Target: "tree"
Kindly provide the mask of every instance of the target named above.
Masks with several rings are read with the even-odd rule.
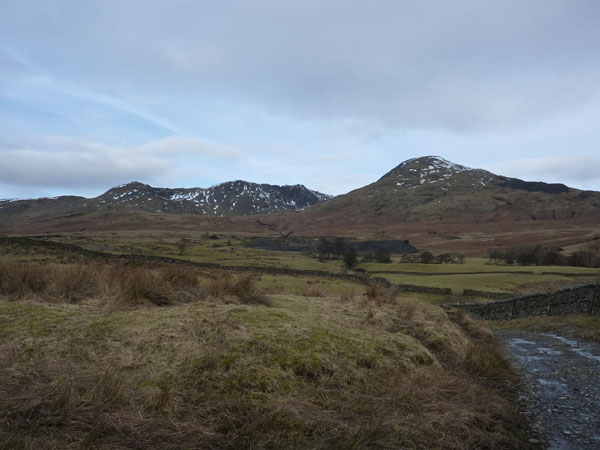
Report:
[[[341,237],[336,237],[333,243],[333,253],[334,253],[339,256],[343,255],[345,252],[346,245],[346,241],[345,239]]]
[[[321,258],[325,258],[329,259],[329,258],[331,251],[332,246],[331,242],[327,239],[323,237],[320,237],[318,243],[317,247],[317,251]]]
[[[432,263],[434,259],[434,255],[431,253],[427,251],[420,253],[420,262],[424,264],[428,264]]]
[[[499,261],[503,258],[503,256],[501,252],[495,249],[490,249],[488,250],[489,254],[489,261],[491,262],[493,261],[495,265],[499,265]]]
[[[354,268],[356,266],[357,262],[357,254],[356,250],[352,249],[349,249],[344,255],[343,259],[346,266],[350,269]]]
[[[382,248],[377,248],[375,251],[375,260],[379,263],[391,263],[390,253],[388,249]]]

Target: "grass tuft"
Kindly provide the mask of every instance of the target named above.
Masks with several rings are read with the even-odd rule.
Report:
[[[381,285],[381,284],[375,282],[368,285],[366,293],[368,301],[374,301],[378,306],[382,306],[384,304],[391,304],[395,303],[396,299],[396,292],[392,289]]]
[[[343,290],[340,294],[340,301],[345,303],[352,302],[354,301],[356,296],[356,292],[354,288],[350,288],[350,289]]]
[[[212,273],[208,285],[208,292],[211,297],[217,299],[244,304],[259,304],[267,306],[271,306],[272,302],[260,292],[257,286],[258,276],[251,274],[233,275],[229,272],[223,271]]]
[[[308,283],[303,287],[301,294],[302,296],[307,297],[324,297],[325,295],[324,291],[322,289],[318,284],[314,284]]]

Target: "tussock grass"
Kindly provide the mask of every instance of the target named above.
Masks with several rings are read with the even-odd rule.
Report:
[[[452,321],[460,327],[468,338],[468,343],[465,350],[462,363],[467,372],[475,376],[493,380],[507,380],[515,378],[516,372],[510,363],[504,347],[501,342],[495,339],[489,329],[484,327],[483,322],[474,320],[463,309],[457,309],[447,312]]]
[[[234,275],[229,272],[223,271],[211,273],[208,285],[208,292],[211,297],[217,299],[244,304],[261,304],[267,306],[271,305],[270,300],[260,292],[257,286],[258,276],[253,274],[248,274]]]
[[[51,302],[76,303],[89,299],[93,299],[114,307],[124,307],[144,304],[165,305],[204,297],[203,290],[199,287],[198,274],[192,269],[166,266],[150,268],[127,265],[87,264],[61,265],[44,265],[33,263],[0,263],[0,294],[16,300],[35,299]]]
[[[515,375],[514,370],[509,362],[504,348],[501,343],[494,339],[489,338],[487,339],[474,339],[469,342],[465,356],[464,363],[467,371],[478,376],[490,379],[506,379]]]
[[[343,290],[340,294],[340,301],[343,302],[352,302],[354,301],[356,296],[356,292],[354,288],[350,288],[350,289]]]
[[[309,282],[302,288],[302,292],[301,295],[305,297],[324,297],[325,293],[319,284],[313,284]]]
[[[366,295],[368,300],[375,302],[379,306],[388,303],[394,303],[396,300],[396,292],[394,289],[386,287],[378,283],[374,282],[367,285]]]

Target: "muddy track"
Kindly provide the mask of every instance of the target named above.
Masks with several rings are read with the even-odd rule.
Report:
[[[519,331],[503,331],[496,334],[504,342],[515,365],[522,372],[523,382],[520,398],[524,412],[528,415],[535,430],[543,446],[551,450],[561,450],[600,449],[600,344],[580,342],[554,334]]]

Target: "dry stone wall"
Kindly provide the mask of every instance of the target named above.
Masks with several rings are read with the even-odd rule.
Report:
[[[524,317],[546,315],[589,314],[600,315],[600,283],[588,283],[551,292],[546,292],[516,296],[509,299],[486,303],[468,303],[447,305],[468,311],[471,315],[488,320],[506,320]]]

